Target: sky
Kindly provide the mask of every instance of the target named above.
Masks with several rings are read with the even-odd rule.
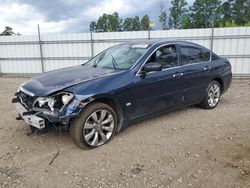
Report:
[[[118,12],[121,18],[132,17],[136,15],[141,17],[146,14],[148,14],[152,22],[156,23],[155,29],[159,29],[160,25],[158,20],[159,12],[159,0],[0,0],[0,31],[1,33],[6,25],[12,27],[15,33],[20,32],[22,35],[37,34],[37,24],[40,25],[41,34],[54,33],[70,33],[89,32],[89,24],[91,21],[95,21],[104,13],[109,13]],[[171,0],[165,0],[168,8]],[[190,3],[194,0],[187,0]]]

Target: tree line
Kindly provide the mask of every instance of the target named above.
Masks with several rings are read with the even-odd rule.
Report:
[[[120,18],[118,13],[116,12],[112,13],[114,14],[104,14],[98,18],[97,22],[93,21],[90,23],[89,27],[90,31],[101,32],[123,31],[133,31],[148,30],[150,26],[150,20],[148,15],[144,15],[140,20],[140,17],[138,16],[125,18],[124,20]]]
[[[172,29],[172,28],[176,29],[180,28],[184,29],[191,28],[198,28],[221,27],[244,26],[250,26],[250,0],[227,0],[222,2],[219,0],[195,0],[192,6],[187,6],[186,0],[171,0],[171,6],[169,9],[169,15],[167,15],[166,4],[165,0],[160,0],[160,13],[159,20],[161,24],[161,29]]]
[[[227,0],[222,2],[219,0],[195,0],[193,4],[189,7],[186,0],[172,0],[171,4],[169,9],[167,9],[167,0],[160,0],[159,3],[159,21],[163,30],[170,29],[176,29],[180,28],[184,29],[193,28],[225,27],[240,26],[250,26],[250,0]],[[118,13],[114,12],[113,14],[104,14],[96,21],[92,21],[89,26],[90,31],[99,32],[126,31],[134,31],[147,30],[151,29],[150,26],[150,19],[148,15],[144,15],[141,20],[138,16],[125,18],[124,20],[120,18]]]

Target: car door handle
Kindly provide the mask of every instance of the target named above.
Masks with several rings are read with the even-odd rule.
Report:
[[[177,74],[173,74],[174,79],[175,78],[179,78],[185,74],[181,73],[175,73]]]
[[[210,70],[211,70],[212,67],[210,66],[205,66],[204,69],[205,71]]]

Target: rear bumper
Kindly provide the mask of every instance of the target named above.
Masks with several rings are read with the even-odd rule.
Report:
[[[36,116],[38,115],[33,114],[29,114],[28,110],[20,103],[19,102],[15,102],[14,105],[16,109],[17,112],[22,119],[28,124],[39,129],[41,129],[45,128],[45,120],[43,118]]]

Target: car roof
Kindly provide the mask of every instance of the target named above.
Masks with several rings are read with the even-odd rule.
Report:
[[[145,45],[152,46],[166,44],[170,44],[172,43],[177,44],[188,45],[204,48],[206,48],[198,44],[186,41],[180,40],[163,39],[150,39],[146,40],[144,39],[142,40],[138,40],[122,43],[122,44],[139,45]]]

